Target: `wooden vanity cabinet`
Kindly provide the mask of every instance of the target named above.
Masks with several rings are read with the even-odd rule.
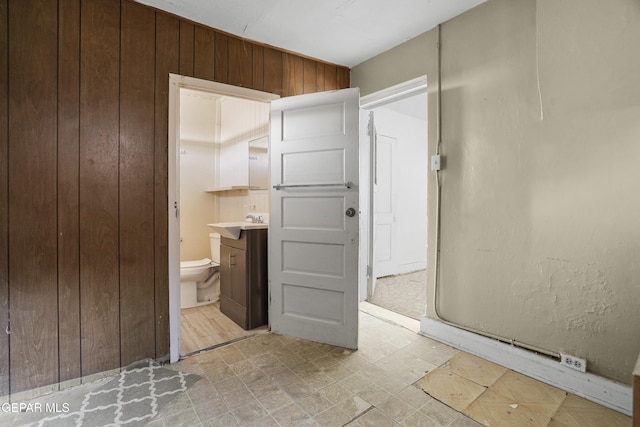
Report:
[[[221,312],[247,331],[268,323],[268,288],[267,265],[267,229],[256,229],[254,230],[242,230],[239,240],[222,237],[220,249],[220,288],[221,292],[220,305]]]

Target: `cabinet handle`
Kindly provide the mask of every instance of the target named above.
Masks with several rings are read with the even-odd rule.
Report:
[[[235,255],[229,254],[228,257],[228,263],[229,267],[231,267],[235,265],[235,263],[232,263],[232,258],[235,258]]]

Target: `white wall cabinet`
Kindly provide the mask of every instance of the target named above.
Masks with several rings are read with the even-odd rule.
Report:
[[[218,182],[221,189],[249,188],[249,145],[248,141],[239,141],[234,143],[222,144],[220,147],[219,167],[218,169],[219,173]]]

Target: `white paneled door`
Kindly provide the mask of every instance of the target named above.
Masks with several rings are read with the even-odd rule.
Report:
[[[393,177],[395,157],[394,150],[397,139],[382,135],[377,135],[376,162],[376,182],[374,198],[374,204],[375,240],[374,244],[375,252],[375,277],[380,277],[392,275],[398,273],[398,266],[394,255],[397,249],[395,238],[396,234],[395,213],[397,191]]]
[[[288,97],[272,101],[271,118],[271,217],[269,231],[270,324],[274,333],[355,349],[357,345],[358,321],[358,235],[359,225],[358,186],[359,89],[349,89]]]

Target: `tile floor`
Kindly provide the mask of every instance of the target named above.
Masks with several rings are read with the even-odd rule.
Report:
[[[167,406],[148,425],[154,427],[201,427],[251,425],[260,426],[409,426],[466,427],[486,425],[497,426],[547,426],[554,427],[631,426],[630,418],[493,364],[419,335],[414,331],[361,311],[360,322],[359,351],[353,351],[267,333],[257,335],[188,358],[167,367],[200,375],[201,379]],[[67,400],[74,395],[83,396],[72,389],[64,392]],[[7,420],[0,413],[0,426]]]

